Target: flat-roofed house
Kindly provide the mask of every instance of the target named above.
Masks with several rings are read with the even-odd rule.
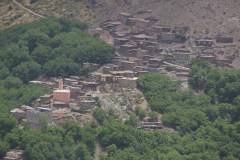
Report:
[[[56,101],[68,103],[70,102],[70,90],[66,89],[61,89],[63,90],[57,89],[59,90],[54,90],[53,93],[53,100]]]
[[[28,111],[27,110],[26,117],[28,125],[32,128],[37,128],[42,127],[40,126],[43,121],[46,121],[48,124],[52,122],[53,118],[52,120],[52,109],[49,108],[37,107],[38,108]]]
[[[195,43],[197,47],[212,47],[214,45],[214,41],[212,39],[208,38],[203,38],[195,40]]]
[[[123,88],[135,89],[137,86],[137,77],[132,78],[128,78],[124,77],[123,78],[119,78],[118,81],[119,85]]]
[[[234,38],[230,36],[224,35],[217,35],[216,38],[216,42],[219,43],[233,43],[234,42]]]
[[[120,20],[121,22],[125,24],[128,22],[128,18],[132,17],[132,15],[130,13],[122,12],[119,14]]]

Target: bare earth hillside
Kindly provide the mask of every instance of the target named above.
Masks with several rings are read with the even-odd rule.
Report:
[[[30,10],[35,13],[44,16],[61,16],[73,18],[89,22],[93,19],[93,14],[87,5],[87,0],[33,0],[1,0],[0,3],[0,28],[7,27],[17,24],[30,22],[34,20],[36,20],[42,17],[40,17],[29,12]],[[28,10],[24,9],[23,7],[27,8]]]
[[[218,33],[227,33],[240,37],[240,0],[199,0],[195,1],[191,0],[96,0],[95,8],[89,8],[90,4],[88,3],[95,1],[85,0],[34,0],[31,4],[31,0],[18,0],[20,3],[38,13],[47,16],[66,16],[90,22],[94,19],[98,22],[101,22],[109,19],[113,19],[117,18],[120,12],[128,12],[141,17],[143,12],[144,11],[153,11],[148,15],[159,19],[159,24],[164,25],[185,25],[191,27],[191,31],[197,35],[205,33],[215,34]],[[37,18],[37,17],[30,14],[20,8],[10,0],[1,0],[0,5],[0,27],[12,25],[18,23],[22,23],[31,21]]]
[[[135,15],[138,13],[140,18],[143,11],[153,11],[148,15],[159,19],[159,24],[164,25],[183,25],[188,26],[192,28],[192,32],[202,34],[208,33],[212,34],[219,33],[226,33],[234,35],[240,35],[240,9],[240,0],[199,0],[195,1],[191,0],[99,0],[96,6],[96,12],[98,16],[99,21],[102,21],[106,19],[115,19],[120,12],[129,12]]]

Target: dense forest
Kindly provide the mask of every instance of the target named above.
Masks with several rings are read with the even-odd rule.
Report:
[[[0,73],[2,79],[10,75],[17,77],[26,82],[35,78],[41,75],[58,76],[79,75],[83,69],[81,66],[85,62],[103,64],[109,62],[113,56],[114,50],[111,46],[108,45],[98,38],[89,36],[86,32],[87,25],[81,22],[68,20],[64,18],[48,18],[28,24],[24,24],[18,25],[0,32],[0,60],[1,58],[0,67],[1,65]]]
[[[41,75],[57,76],[78,75],[83,73],[82,63],[87,62],[102,64],[110,62],[114,52],[113,48],[96,37],[91,37],[84,31],[88,28],[85,24],[60,18],[48,18],[33,23],[16,26],[0,32],[0,131],[0,159],[4,156],[8,150],[16,148],[24,150],[24,160],[93,160],[96,142],[99,142],[103,149],[102,160],[109,160],[233,160],[240,160],[240,70],[219,68],[207,62],[196,60],[191,63],[190,86],[189,90],[182,90],[179,82],[158,73],[151,73],[140,76],[138,80],[138,87],[144,94],[153,112],[147,113],[139,109],[130,115],[130,119],[123,123],[118,120],[116,115],[102,110],[100,105],[93,114],[96,121],[82,127],[73,122],[67,122],[60,126],[48,126],[43,122],[40,130],[33,130],[17,123],[15,119],[9,115],[9,109],[25,104],[29,104],[32,100],[45,93],[50,92],[48,88],[28,84],[27,82]],[[137,121],[148,115],[155,117],[157,113],[162,115],[163,124],[174,130],[146,131],[136,127]]]

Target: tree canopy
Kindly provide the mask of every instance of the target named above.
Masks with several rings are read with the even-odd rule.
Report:
[[[9,74],[18,77],[25,82],[27,82],[43,74],[51,76],[60,76],[77,75],[81,73],[82,65],[84,62],[103,64],[108,62],[113,58],[114,49],[98,38],[89,36],[86,32],[87,26],[86,24],[76,21],[63,18],[57,18],[52,17],[33,22],[29,24],[22,24],[0,31],[0,57],[1,61],[0,65],[4,67],[0,71],[3,73],[2,78],[6,78]]]

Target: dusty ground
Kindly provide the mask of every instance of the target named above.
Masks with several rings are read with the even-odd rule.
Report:
[[[34,3],[30,3],[29,0],[18,0],[16,1],[20,3],[34,12],[38,13],[44,16],[64,16],[66,17],[78,19],[89,23],[92,23],[94,16],[93,12],[88,7],[86,0],[38,0]],[[39,17],[33,15],[25,10],[14,3],[13,4],[13,0],[0,0],[0,28],[3,28],[22,23],[27,23],[38,19]]]
[[[127,120],[129,116],[129,113],[133,112],[136,108],[141,108],[146,111],[149,110],[148,104],[144,97],[142,92],[141,92],[137,89],[124,89],[120,87],[117,85],[107,85],[103,86],[100,86],[98,90],[96,91],[89,92],[88,94],[90,94],[94,97],[98,97],[99,98],[99,102],[102,108],[106,111],[113,112],[113,114],[118,115],[120,119],[125,120]]]
[[[199,0],[195,1],[191,0],[99,0],[96,9],[98,21],[102,21],[105,19],[113,19],[117,17],[119,12],[129,12],[135,15],[135,14],[139,13],[139,17],[141,17],[141,11],[151,10],[153,12],[148,16],[152,16],[159,19],[159,24],[166,25],[183,25],[190,26],[195,34],[210,33],[210,34],[221,33],[226,33],[234,35],[240,35],[240,0]]]
[[[129,12],[135,15],[137,13],[139,17],[143,16],[140,11],[153,11],[148,15],[159,19],[159,24],[166,25],[182,25],[191,26],[193,34],[199,35],[205,33],[213,34],[220,33],[228,33],[240,37],[240,0],[199,0],[195,1],[191,0],[98,0],[94,9],[90,7],[89,2],[91,0],[36,0],[36,3],[29,4],[29,0],[17,0],[38,13],[48,16],[64,16],[82,20],[91,23],[95,21],[100,22],[109,19],[113,19],[117,17],[119,12]],[[18,23],[22,23],[34,20],[35,18],[18,8],[17,6],[12,4],[12,0],[0,0],[0,27]]]
[[[12,1],[8,0],[1,0],[0,3],[0,28],[8,27],[17,24],[30,22],[36,19],[38,18],[36,17],[35,17],[24,10],[22,10],[19,6],[15,5]]]

